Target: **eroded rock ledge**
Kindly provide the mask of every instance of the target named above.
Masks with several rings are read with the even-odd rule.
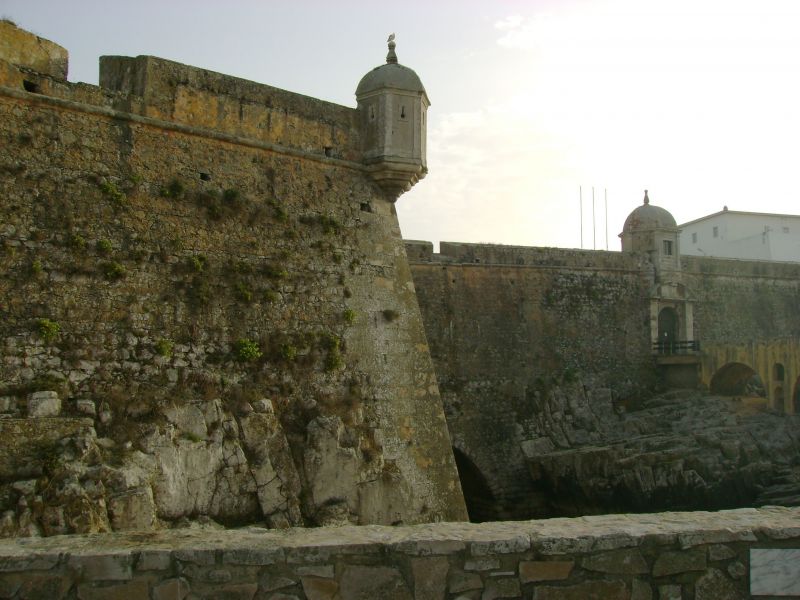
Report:
[[[5,598],[31,597],[100,599],[151,598],[155,600],[203,598],[325,599],[342,598],[432,599],[527,598],[562,600],[593,598],[635,600],[690,597],[700,600],[747,598],[751,590],[766,592],[792,577],[792,555],[800,542],[800,508],[770,507],[716,512],[617,515],[483,524],[443,523],[403,527],[374,526],[276,530],[252,528],[216,531],[186,530],[6,540],[0,541],[0,595]]]

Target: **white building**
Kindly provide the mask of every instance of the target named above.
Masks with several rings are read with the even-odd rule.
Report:
[[[749,212],[730,211],[726,207],[721,211],[680,225],[680,253],[686,255],[710,256],[739,259],[800,262],[800,215],[789,215]]]

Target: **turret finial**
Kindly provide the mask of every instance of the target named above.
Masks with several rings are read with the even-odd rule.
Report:
[[[650,201],[648,195],[648,190],[645,190],[644,200],[644,204],[647,205],[648,205]]]
[[[389,50],[386,59],[387,64],[397,64],[398,60],[395,51],[396,44],[394,40],[395,38],[395,33],[391,33],[388,38],[388,48]]]

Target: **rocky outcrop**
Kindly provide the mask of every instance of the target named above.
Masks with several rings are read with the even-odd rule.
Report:
[[[520,444],[539,495],[538,502],[551,515],[573,515],[615,512],[715,509],[772,504],[795,505],[800,503],[800,418],[771,411],[757,399],[736,399],[706,395],[691,391],[673,391],[645,401],[634,407],[614,406],[608,390],[586,388],[578,382],[535,393],[535,408],[527,431],[535,433]]]
[[[62,412],[58,391],[51,390],[29,394],[26,415],[18,408],[21,403],[10,397],[0,418],[0,432],[7,441],[0,450],[0,500],[3,510],[0,525],[1,537],[157,529],[169,526],[260,523],[277,529],[301,525],[358,523],[360,508],[391,521],[392,488],[378,485],[391,469],[379,455],[370,461],[370,469],[363,472],[358,436],[337,417],[318,417],[309,423],[298,470],[285,431],[270,399],[263,398],[231,410],[219,398],[169,404],[153,411],[145,422],[135,416],[140,407],[113,410],[108,406],[87,408],[87,400],[69,401]]]

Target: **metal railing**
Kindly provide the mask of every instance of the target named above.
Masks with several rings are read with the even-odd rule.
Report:
[[[683,341],[657,341],[653,343],[653,350],[658,354],[662,355],[685,354],[692,354],[700,351],[700,342],[697,340],[685,340]]]

